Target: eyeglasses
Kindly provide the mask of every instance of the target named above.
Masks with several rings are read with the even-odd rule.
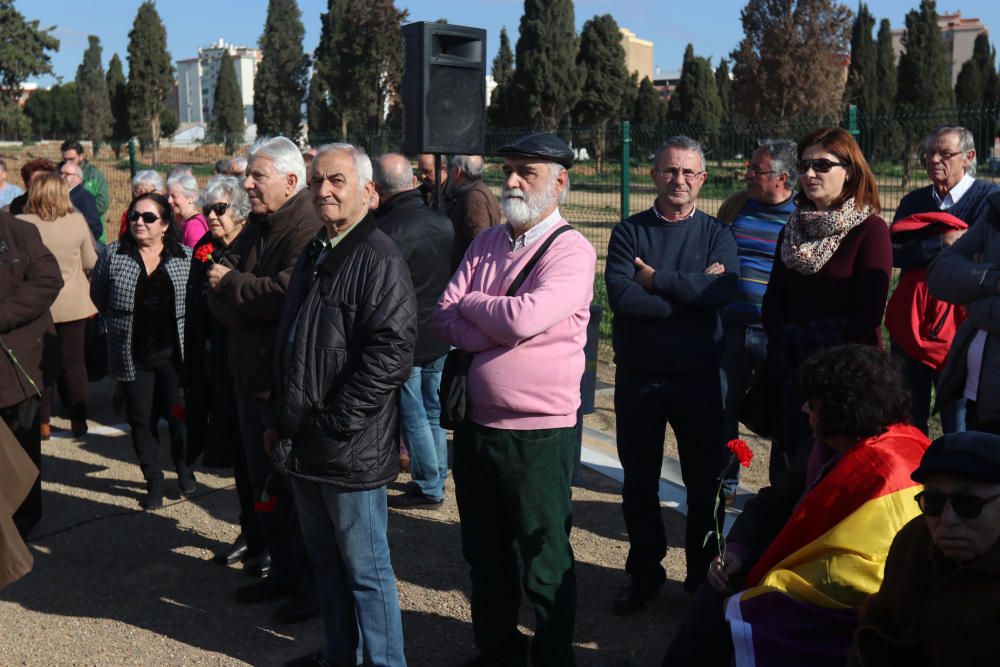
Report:
[[[225,202],[217,202],[212,204],[207,204],[202,207],[203,215],[207,217],[209,213],[214,212],[218,218],[224,215],[228,209],[229,204]]]
[[[939,517],[943,513],[946,502],[950,502],[952,509],[958,517],[965,519],[975,519],[980,515],[986,503],[1000,498],[1000,494],[985,498],[970,494],[948,494],[925,490],[917,494],[915,498],[922,512],[926,515],[932,517]]]
[[[833,167],[848,167],[846,163],[835,162],[824,158],[818,159],[807,159],[799,160],[796,165],[797,172],[800,174],[806,174],[811,168],[815,173],[822,174],[829,173]]]
[[[955,152],[935,150],[928,150],[923,153],[923,161],[927,161],[936,156],[940,158],[943,161],[947,161],[957,156],[963,154],[959,151]]]
[[[746,167],[746,171],[753,176],[756,177],[764,175],[769,175],[775,173],[773,170],[762,170],[755,165],[749,165]]]
[[[673,180],[682,177],[687,181],[692,181],[700,175],[706,173],[702,170],[697,172],[689,169],[681,169],[674,167],[668,167],[661,169],[656,169],[657,172],[667,177],[667,180]]]
[[[150,212],[142,212],[142,213],[133,210],[129,214],[127,219],[130,223],[134,223],[141,219],[146,224],[150,224],[162,218],[154,213]]]

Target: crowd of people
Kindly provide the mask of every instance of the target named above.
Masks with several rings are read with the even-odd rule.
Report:
[[[458,154],[439,169],[437,156],[385,154],[373,159],[351,144],[329,144],[304,152],[283,136],[258,140],[243,157],[222,160],[203,189],[187,167],[136,173],[117,239],[106,243],[107,184],[77,141],[63,143],[61,164],[32,159],[20,168],[27,192],[13,190],[0,161],[0,196],[11,213],[0,213],[0,415],[37,466],[57,390],[75,436],[87,434],[88,339],[105,331],[106,373],[115,383],[146,489],[143,509],[163,507],[166,487],[159,423],[165,420],[179,494],[197,493],[196,466],[232,467],[239,504],[240,536],[212,559],[262,578],[233,591],[240,604],[275,603],[274,620],[291,624],[322,614],[325,646],[290,665],[405,665],[402,621],[387,537],[388,509],[436,511],[444,502],[449,463],[446,426],[454,431],[452,464],[463,554],[470,568],[472,627],[479,654],[467,665],[572,665],[577,589],[570,537],[580,386],[598,253],[559,211],[569,190],[574,151],[555,134],[535,132],[499,148],[504,182],[498,199],[483,182],[484,157]],[[666,582],[667,541],[658,494],[665,429],[674,430],[687,498],[684,587],[691,601],[663,665],[819,665],[970,664],[988,660],[1000,544],[1000,307],[1000,187],[975,178],[976,149],[966,128],[942,127],[928,135],[923,156],[931,185],[904,196],[890,225],[882,217],[877,181],[854,137],[841,128],[822,128],[798,140],[763,140],[746,165],[745,188],[727,199],[714,217],[697,206],[708,172],[701,144],[686,136],[669,137],[653,155],[654,204],[613,227],[604,271],[614,346],[617,447],[624,474],[622,506],[629,544],[623,589],[609,605],[615,615],[638,614]],[[741,423],[770,440],[770,485],[748,502],[725,540],[714,528],[735,496],[739,466],[728,465],[726,443],[739,437]],[[12,519],[24,537],[42,516],[39,479]],[[532,638],[517,629],[522,587],[536,613]],[[403,460],[412,477],[402,493],[388,494]],[[945,435],[930,444],[927,423],[936,408]],[[890,299],[893,267],[902,271]]]

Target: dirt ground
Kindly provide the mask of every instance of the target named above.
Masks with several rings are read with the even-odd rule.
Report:
[[[77,441],[57,429],[69,427],[65,419],[53,419],[57,434],[43,445],[44,519],[34,531],[30,546],[35,558],[34,572],[0,592],[0,665],[275,665],[318,648],[322,639],[319,619],[295,626],[281,626],[270,621],[270,606],[240,606],[230,599],[233,589],[250,581],[237,567],[221,568],[208,561],[212,552],[236,538],[238,507],[231,477],[225,471],[199,472],[199,494],[185,501],[174,492],[165,509],[143,513],[137,505],[145,490],[127,434],[98,427],[121,421],[108,413],[109,387],[102,385],[92,404],[91,433]],[[573,491],[575,526],[572,535],[580,594],[575,631],[578,665],[633,667],[658,665],[688,601],[680,585],[684,573],[683,516],[664,507],[663,516],[671,546],[665,562],[670,579],[660,595],[641,613],[624,619],[611,614],[611,602],[626,580],[623,569],[627,548],[617,482],[585,469],[582,484]],[[454,665],[474,655],[469,613],[467,568],[460,554],[458,515],[449,478],[447,499],[442,510],[390,510],[389,535],[400,595],[409,665]],[[524,603],[521,622],[527,632],[533,625],[532,610]],[[403,475],[392,487],[399,488],[408,478]],[[168,471],[168,495],[174,476]]]

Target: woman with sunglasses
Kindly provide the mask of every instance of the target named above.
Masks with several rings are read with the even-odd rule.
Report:
[[[59,354],[63,360],[58,378],[58,386],[61,399],[69,414],[72,432],[77,437],[87,432],[87,389],[88,381],[84,354],[86,321],[97,312],[89,296],[89,284],[85,273],[94,268],[98,258],[93,237],[81,213],[73,208],[67,186],[58,174],[43,172],[31,180],[24,212],[19,217],[35,225],[41,234],[42,241],[58,261],[64,284],[50,310],[55,325]],[[53,387],[47,383],[42,395],[40,437],[46,441],[51,434],[50,421]],[[44,346],[48,351],[48,340]]]
[[[794,457],[799,448],[809,446],[811,435],[806,419],[799,409],[805,399],[795,392],[793,379],[796,368],[813,353],[843,343],[881,344],[880,333],[892,267],[892,249],[887,225],[879,215],[880,205],[876,181],[856,141],[842,128],[824,128],[805,136],[798,144],[799,193],[796,197],[797,208],[780,234],[771,278],[762,301],[762,320],[769,342],[766,363],[772,388],[774,424],[770,469],[772,483]]]
[[[997,663],[997,634],[1000,629],[1000,436],[978,432],[967,432],[944,435],[930,446],[911,478],[925,485],[916,498],[923,515],[910,521],[897,535],[888,553],[882,587],[866,604],[856,638],[851,664],[878,667],[897,665],[988,665]]]
[[[146,510],[163,507],[164,480],[155,415],[165,415],[169,424],[171,452],[181,493],[188,496],[196,490],[195,478],[187,464],[184,418],[185,413],[180,393],[179,373],[183,359],[186,312],[186,293],[191,264],[191,250],[182,245],[169,202],[159,193],[147,193],[134,199],[128,209],[129,232],[107,247],[98,262],[91,279],[91,298],[107,321],[109,374],[121,384],[133,444],[147,487],[147,496],[141,503]],[[160,397],[161,405],[154,405],[154,396]]]
[[[234,243],[245,227],[250,210],[249,196],[235,177],[217,176],[210,181],[202,197],[202,213],[208,222],[209,231],[196,243],[188,293],[190,301],[186,341],[185,370],[188,414],[189,460],[204,452],[203,465],[213,467],[233,467],[236,489],[240,504],[240,533],[232,545],[227,545],[212,558],[218,565],[230,565],[242,561],[245,572],[255,576],[267,574],[269,561],[254,507],[255,500],[250,484],[237,415],[237,402],[228,361],[228,330],[225,324],[212,315],[206,301],[207,273],[213,262],[235,267]]]
[[[736,664],[777,665],[842,666],[846,660],[863,602],[879,588],[885,556],[897,532],[919,512],[914,498],[921,488],[909,477],[929,445],[927,437],[909,422],[909,396],[900,374],[887,355],[870,345],[848,344],[821,351],[801,364],[795,379],[812,435],[811,446],[800,450],[792,464],[776,482],[749,501],[730,531],[723,555],[712,560],[706,580],[690,601],[689,609],[663,664],[671,666],[729,666],[735,656]]]

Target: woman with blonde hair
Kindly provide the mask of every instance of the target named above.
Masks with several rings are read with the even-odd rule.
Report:
[[[87,377],[84,353],[85,320],[98,312],[89,295],[89,284],[86,274],[98,261],[93,237],[82,214],[73,209],[66,184],[57,173],[38,173],[31,181],[24,211],[19,217],[35,225],[39,230],[43,243],[54,255],[59,265],[64,285],[50,309],[55,324],[58,343],[62,359],[62,370],[58,378],[60,396],[69,413],[73,434],[79,436],[87,432]],[[52,386],[46,386],[43,393],[41,412],[41,437],[46,440],[51,433],[50,421],[52,397]]]

